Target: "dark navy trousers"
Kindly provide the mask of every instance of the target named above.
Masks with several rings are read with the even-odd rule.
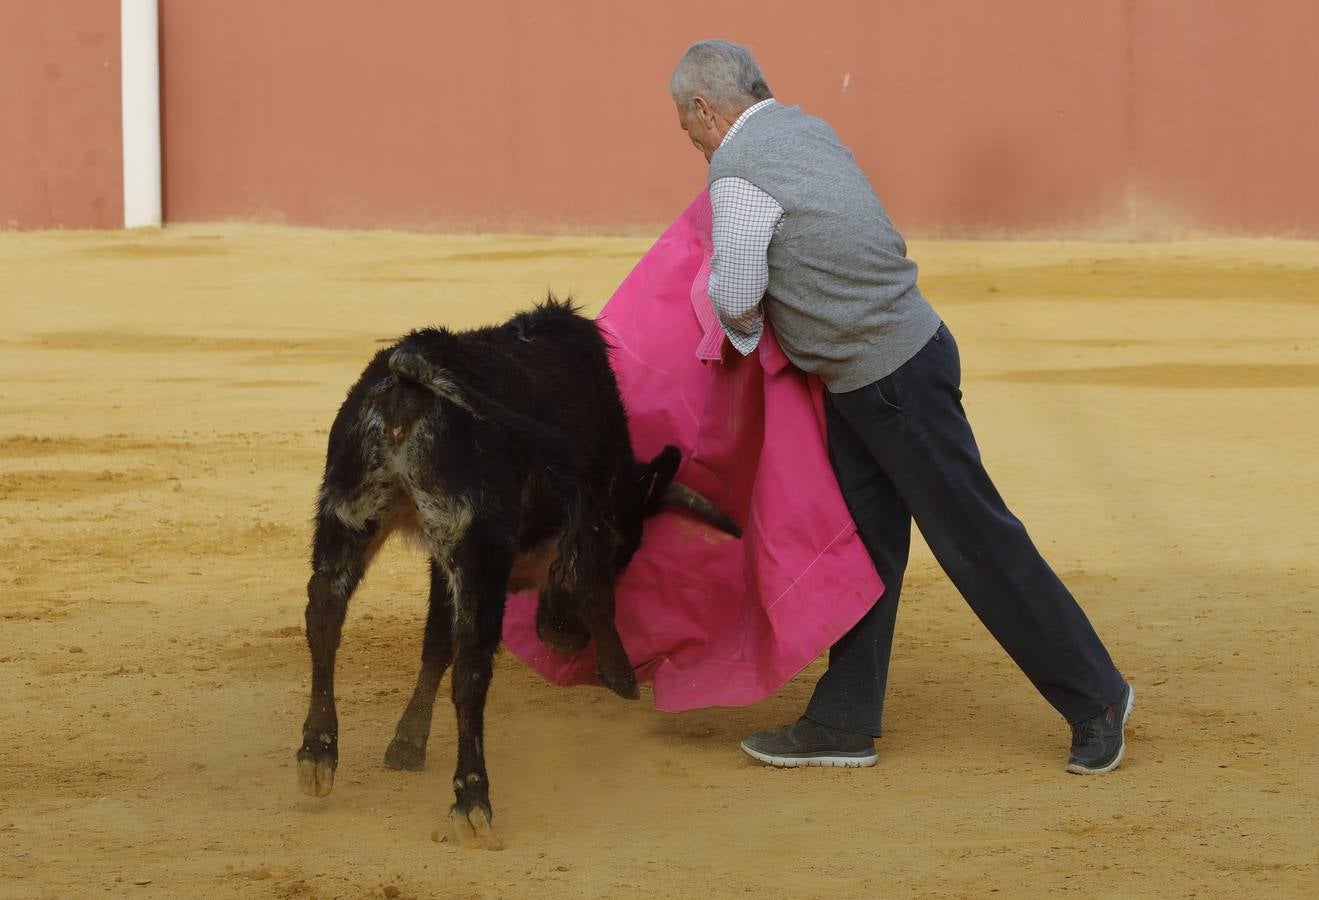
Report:
[[[982,622],[1050,704],[1072,724],[1098,714],[1121,695],[1125,682],[1079,605],[1039,553],[1019,520],[1010,512],[986,472],[961,401],[959,353],[951,333],[943,324],[921,351],[893,373],[865,387],[845,393],[825,393],[830,458],[845,499],[886,590],[866,616],[830,649],[828,669],[817,685],[805,715],[823,725],[879,736],[896,615],[914,519],[940,565]]]

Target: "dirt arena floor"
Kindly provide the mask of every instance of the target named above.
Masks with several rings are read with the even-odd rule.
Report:
[[[159,234],[0,234],[0,897],[847,897],[907,895],[1312,896],[1319,877],[1316,845],[1319,606],[1319,245],[1285,242],[1146,244],[913,243],[926,290],[962,344],[967,405],[998,486],[1079,598],[1138,692],[1126,763],[1114,775],[1092,779],[1063,773],[1068,731],[979,625],[921,545],[915,549],[900,624],[879,766],[870,770],[771,771],[749,763],[736,747],[743,732],[796,718],[821,663],[756,708],[665,714],[592,688],[555,689],[501,653],[488,709],[487,746],[502,853],[464,851],[446,836],[454,742],[450,707],[438,706],[427,771],[386,771],[380,760],[413,681],[424,612],[424,561],[405,546],[389,546],[352,605],[338,667],[341,761],[334,795],[317,801],[298,792],[294,762],[310,672],[302,628],[311,511],[332,414],[379,340],[430,322],[462,327],[495,320],[555,288],[598,307],[647,247],[648,240],[343,233],[229,225],[173,227]]]

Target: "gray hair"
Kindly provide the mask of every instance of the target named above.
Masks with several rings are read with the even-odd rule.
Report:
[[[696,43],[687,49],[674,70],[670,84],[670,92],[676,104],[685,111],[689,111],[694,97],[702,96],[716,109],[726,114],[740,112],[755,103],[773,96],[755,60],[745,47],[725,40],[709,40]]]

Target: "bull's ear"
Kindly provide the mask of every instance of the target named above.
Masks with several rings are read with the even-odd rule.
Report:
[[[681,463],[681,452],[677,446],[667,445],[651,460],[650,467],[654,473],[656,481],[656,489],[661,492],[672,482]]]
[[[668,445],[646,465],[642,467],[638,485],[642,498],[642,506],[645,516],[653,515],[660,509],[665,493],[675,476],[681,461],[681,452],[676,446]]]

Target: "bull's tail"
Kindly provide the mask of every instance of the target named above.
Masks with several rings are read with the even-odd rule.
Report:
[[[522,445],[543,471],[548,485],[561,499],[564,524],[558,555],[549,572],[550,583],[567,588],[585,574],[597,571],[610,554],[602,552],[599,535],[587,533],[607,526],[573,445],[562,431],[517,411],[462,382],[450,371],[433,364],[405,341],[392,355],[389,361],[390,370],[401,384],[416,385],[438,398],[463,410],[476,419],[490,422],[504,429],[514,441]],[[608,534],[606,538],[613,541],[622,540],[617,534]]]
[[[544,461],[547,467],[562,477],[576,479],[580,472],[571,443],[562,431],[521,413],[461,382],[451,371],[432,363],[405,341],[389,358],[390,370],[401,385],[415,386],[464,411],[476,419],[491,422],[506,430],[516,441],[534,449],[536,456]]]
[[[405,340],[389,358],[389,369],[401,384],[414,385],[468,413],[473,418],[500,426],[535,459],[545,474],[550,487],[563,500],[563,516],[566,524],[563,545],[580,548],[579,531],[598,518],[598,505],[587,484],[586,474],[570,440],[562,430],[519,412],[463,383],[452,372],[434,364]],[[559,570],[559,578],[569,578],[572,574]],[[562,553],[561,562],[573,554]]]
[[[405,340],[391,355],[388,362],[390,370],[400,383],[414,385],[474,415],[474,410],[467,396],[472,391],[462,389],[448,370],[433,364]]]

